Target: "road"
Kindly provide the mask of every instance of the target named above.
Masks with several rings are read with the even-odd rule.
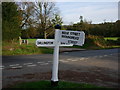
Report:
[[[84,72],[92,72],[96,73],[101,72],[104,76],[107,75],[113,79],[113,78],[116,80],[108,81],[110,80],[106,81],[107,83],[103,86],[108,86],[110,85],[112,87],[117,87],[117,81],[116,81],[118,78],[118,56],[120,53],[118,53],[118,49],[109,49],[105,50],[90,50],[82,51],[66,52],[60,53],[59,66],[59,70],[62,71],[67,71]],[[2,73],[3,79],[3,87],[11,83],[11,82],[22,81],[26,79],[24,78],[12,78],[11,80],[11,77],[21,76],[23,75],[39,73],[51,72],[52,67],[52,63],[53,55],[51,54],[42,54],[40,55],[30,55],[12,56],[3,56],[2,59],[2,66],[0,66],[0,69],[2,69],[3,75]]]

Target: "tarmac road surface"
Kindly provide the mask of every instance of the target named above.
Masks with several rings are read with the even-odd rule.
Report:
[[[103,73],[112,77],[113,78],[118,79],[118,57],[120,54],[118,51],[120,50],[118,49],[108,49],[104,50],[90,50],[80,51],[66,52],[60,53],[59,66],[59,70],[70,70],[78,72],[91,72],[91,70],[99,69],[103,70],[102,74]],[[38,73],[51,72],[52,66],[52,64],[53,54],[41,54],[39,55],[28,55],[10,56],[2,56],[2,66],[0,66],[0,68],[2,71],[3,87],[9,84],[18,80],[19,79],[11,79],[7,77],[12,77],[19,76],[31,73]],[[114,83],[113,87],[117,87],[117,83]]]

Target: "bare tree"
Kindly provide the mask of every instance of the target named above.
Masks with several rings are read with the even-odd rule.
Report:
[[[35,23],[34,14],[35,13],[34,10],[34,6],[35,6],[34,2],[22,2],[18,3],[19,5],[19,11],[20,9],[22,19],[21,28],[26,28],[31,26]]]
[[[34,5],[36,5],[35,9],[36,11],[36,15],[37,13],[38,19],[39,27],[42,32],[44,32],[44,38],[46,39],[49,34],[49,33],[53,32],[53,28],[52,30],[53,27],[52,20],[54,17],[55,12],[56,14],[55,9],[55,3],[53,2],[38,2]],[[51,32],[50,30],[51,28]]]
[[[27,30],[26,31],[22,31],[22,35],[24,38],[26,34],[26,36],[27,38],[32,37],[32,38],[36,36],[38,33],[36,28],[37,26],[37,18],[35,12],[35,3],[33,2],[19,2],[18,4],[19,8],[18,8],[21,14],[22,24],[21,22],[21,27],[23,30]],[[23,34],[24,32],[25,34]]]

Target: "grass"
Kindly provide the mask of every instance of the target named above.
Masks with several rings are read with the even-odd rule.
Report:
[[[53,54],[53,49],[45,47],[39,47],[39,48],[35,45],[36,39],[28,39],[29,44],[28,45],[26,44],[19,45],[19,43],[17,42],[12,43],[10,42],[2,42],[2,55],[24,55],[39,54]],[[102,39],[99,40],[100,37],[90,36],[92,37],[87,38],[87,40],[86,40],[84,45],[82,46],[75,46],[75,45],[71,47],[66,47],[69,48],[80,48],[89,50],[93,49],[91,50],[104,49],[119,48],[120,48],[120,45],[117,45],[113,42],[117,42],[115,40],[116,40],[120,37],[106,37]],[[109,43],[107,46],[108,41],[106,40],[112,40],[114,41],[110,42],[112,41],[109,41]],[[0,53],[1,55],[1,51]]]
[[[34,44],[35,44],[35,43],[37,39],[28,39],[28,42]]]
[[[59,86],[53,87],[52,88],[50,81],[39,81],[35,82],[31,82],[21,83],[13,86],[10,88],[22,88],[26,89],[31,88],[39,88],[39,90],[45,88],[53,89],[56,88],[105,88],[103,87],[97,86],[89,84],[81,83],[76,83],[70,82],[60,81],[58,85]]]
[[[3,45],[2,48],[2,55],[25,55],[38,54],[52,54],[53,53],[53,49],[49,48],[43,47],[38,48],[35,44],[27,44],[29,45],[25,44],[19,45],[20,44],[16,42],[16,43],[3,42],[2,45]]]
[[[108,40],[116,40],[120,37],[106,37],[103,39]]]

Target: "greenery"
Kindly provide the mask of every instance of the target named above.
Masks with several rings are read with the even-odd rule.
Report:
[[[17,10],[17,4],[16,6],[15,2],[2,2],[2,31],[3,29],[2,34],[3,40],[10,41],[16,39],[18,39],[21,33],[21,31],[19,30],[21,30],[19,26],[20,26],[20,22],[21,22],[19,19],[19,12]]]
[[[120,20],[118,20],[115,22],[107,22],[96,24],[92,24],[92,21],[83,20],[83,16],[82,19],[80,16],[80,22],[74,24],[68,25],[64,25],[64,27],[63,25],[64,29],[68,30],[83,31],[84,31],[86,35],[102,36],[107,37],[119,37],[120,35],[119,36],[120,28],[119,30],[120,26]]]
[[[120,37],[106,37],[103,39],[108,40],[116,40]]]
[[[30,39],[28,38],[54,38],[54,25],[60,23],[58,24],[62,24],[62,19],[58,12],[58,11],[55,6],[55,3],[53,2],[42,2],[38,3],[30,2],[17,2],[19,3],[13,2],[2,2],[2,32],[3,50],[3,55],[17,55],[36,54],[47,53],[51,53],[54,51],[50,48],[47,48],[43,47],[39,48],[35,46],[35,43],[36,39]],[[88,21],[83,18],[83,16],[80,16],[80,21],[77,23],[72,24],[68,25],[63,25],[62,28],[62,29],[66,30],[83,31],[84,31],[86,36],[85,40],[85,44],[82,46],[74,46],[69,48],[77,48],[92,49],[96,49],[115,48],[119,48],[120,46],[120,39],[119,35],[120,29],[120,20],[118,20],[115,22],[107,22],[96,24],[92,24],[92,21]],[[19,45],[18,38],[20,38],[21,37],[23,39],[28,39],[29,45],[28,43],[28,45],[25,44]],[[56,10],[54,13],[55,8]]]
[[[27,45],[28,44],[24,44],[20,45],[19,42],[15,41],[17,42],[8,42],[4,41],[2,44],[3,48],[2,46],[2,54],[5,55],[23,55],[38,54],[51,54],[53,53],[53,49],[45,47],[40,47],[38,48],[35,44],[36,39],[28,39],[29,44]],[[104,38],[104,37],[90,35],[88,36],[87,36],[85,40],[85,44],[82,46],[77,46],[75,45],[71,47],[66,47],[69,48],[81,48],[90,50],[93,49],[93,50],[96,49],[103,49],[116,48],[120,48],[120,38],[116,37],[115,38],[113,37],[114,38],[110,37]]]
[[[44,47],[39,47],[41,48],[36,47],[35,44],[30,44],[26,45],[26,44],[19,45],[19,44],[17,41],[15,44],[15,42],[11,44],[12,43],[7,42],[3,42],[2,45],[3,45],[2,50],[2,55],[25,55],[38,54],[52,54],[53,53],[53,49]]]
[[[37,39],[28,39],[28,42],[32,44],[36,44],[35,43]]]
[[[40,88],[38,89],[42,88],[40,89],[46,88],[50,89],[59,88],[104,88],[106,87],[102,87],[89,84],[81,83],[76,83],[70,82],[60,81],[58,85],[59,86],[53,87],[52,88],[50,81],[40,81],[36,82],[30,82],[18,84],[10,88],[22,88],[26,89],[33,88]]]

